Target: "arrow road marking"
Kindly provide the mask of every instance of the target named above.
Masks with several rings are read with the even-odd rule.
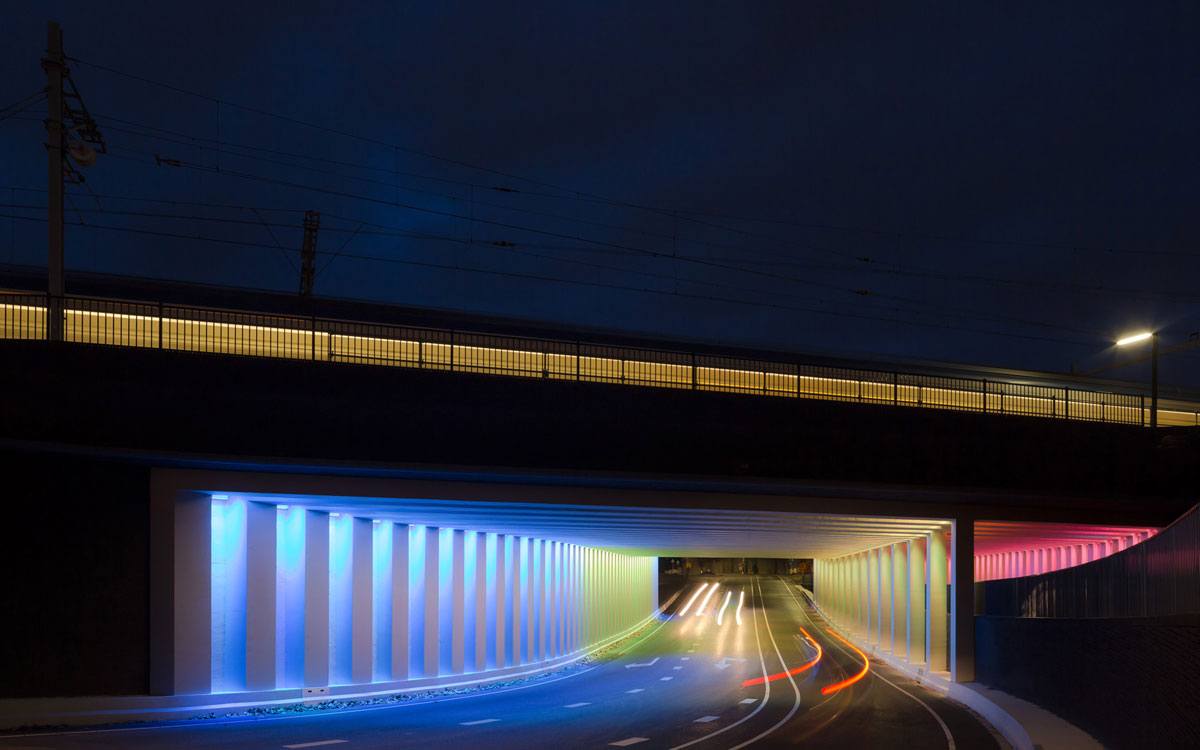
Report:
[[[656,657],[649,662],[645,663],[635,664],[626,664],[624,668],[630,668],[649,667],[654,665],[659,661],[660,657]]]

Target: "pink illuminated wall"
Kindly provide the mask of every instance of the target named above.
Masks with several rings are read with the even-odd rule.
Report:
[[[982,581],[1042,574],[1079,565],[1109,556],[1143,541],[1157,533],[1159,529],[1147,527],[1121,527],[1063,524],[1045,524],[978,521],[975,528],[975,581]]]

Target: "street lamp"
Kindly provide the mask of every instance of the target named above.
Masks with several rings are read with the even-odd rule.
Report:
[[[1140,343],[1148,339],[1152,341],[1151,396],[1150,428],[1157,428],[1158,396],[1158,358],[1159,348],[1157,332],[1145,331],[1123,337],[1116,341],[1116,346],[1128,346]]]

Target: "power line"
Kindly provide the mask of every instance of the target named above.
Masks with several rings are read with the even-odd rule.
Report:
[[[461,266],[457,267],[440,263],[343,252],[341,257],[369,261],[452,271],[459,271],[528,280],[548,282],[689,299],[809,313],[828,316],[965,332],[988,336],[996,336],[1090,348],[1095,344],[1089,342],[955,325],[894,318],[850,312],[838,312],[817,308],[697,294],[667,291],[576,279],[565,279],[553,276]],[[65,222],[74,226],[176,239],[207,242],[275,251],[275,246],[263,243],[198,236],[127,227],[118,227],[93,223]],[[46,221],[42,218],[13,214],[0,214],[0,218],[5,218],[29,221]]]
[[[608,197],[489,167],[303,120],[288,115],[238,103],[78,58],[68,57],[68,59],[109,73],[244,111],[362,142],[385,147],[429,159],[543,187],[561,193],[545,197],[585,199],[652,212],[664,216],[678,215],[682,218],[724,231],[742,233],[776,241],[780,240],[734,228],[697,220],[696,215],[750,222],[779,224],[812,228],[835,229],[894,237],[914,237],[942,241],[953,241],[995,246],[1021,246],[1062,251],[1197,258],[1200,254],[1174,251],[1142,250],[1025,240],[1000,240],[985,238],[968,238],[928,233],[903,233],[884,230],[855,228],[842,225],[798,222],[785,220],[758,219],[715,212],[703,212],[662,208]]]
[[[44,87],[29,95],[21,98],[10,104],[0,108],[0,121],[16,116],[30,107],[34,106],[47,96],[46,88]]]
[[[753,248],[743,248],[721,243],[654,232],[639,228],[594,221],[577,217],[485,201],[474,201],[482,206],[577,223],[695,245],[783,258],[779,261],[708,256],[708,260],[719,260],[743,264],[780,265],[835,272],[860,273],[934,279],[944,281],[989,285],[1006,288],[1019,287],[1083,294],[1119,294],[1145,299],[1176,298],[1200,302],[1200,295],[1176,292],[1155,293],[1134,289],[1089,286],[1065,282],[1051,283],[976,274],[949,273],[921,267],[889,263],[881,264],[864,256],[817,248],[809,243],[796,247],[803,252],[823,251],[855,260],[859,265],[845,266],[800,262],[790,257]],[[245,144],[218,140],[106,116],[104,118],[193,140],[339,165],[359,169],[369,169],[392,174],[396,171],[370,165],[329,159]],[[388,187],[460,201],[463,197],[383,181],[264,158],[238,152],[198,146],[230,155]],[[508,191],[490,186],[405,172],[405,176],[442,181],[459,186],[528,195],[521,191]],[[185,141],[148,134],[106,124],[107,129],[183,145],[195,145]]]
[[[908,267],[888,263],[886,267],[865,257],[819,248],[806,244],[801,250],[827,252],[861,262],[856,266],[825,266],[811,264],[800,266],[811,269],[853,273],[858,272],[914,277],[975,284],[989,284],[1004,287],[1018,286],[1086,294],[1121,294],[1147,299],[1162,297],[1174,297],[1200,301],[1200,295],[1177,293],[1147,293],[1140,290],[1095,287],[1066,283],[1049,284],[1017,279],[969,274],[952,274],[919,267]],[[365,164],[328,159],[251,145],[218,140],[107,116],[105,119],[171,134],[187,139],[316,161],[395,174],[397,171]],[[677,235],[667,235],[637,228],[592,221],[576,217],[533,210],[522,207],[477,201],[481,205],[501,210],[513,211],[621,231],[629,231],[652,237],[677,241]],[[462,197],[404,186],[354,175],[315,169],[311,167],[273,160],[216,148],[221,153],[258,160],[287,167],[306,169],[320,173],[455,200],[463,200]],[[442,181],[461,186],[521,193],[469,182],[434,177],[406,172],[405,176]],[[194,145],[186,142],[108,125],[109,129],[184,145]],[[744,249],[724,244],[689,238],[683,238],[686,243],[739,251]],[[768,261],[734,258],[718,258],[737,263],[772,264]],[[771,257],[785,257],[750,248],[750,252]],[[777,264],[800,265],[794,259],[788,258]],[[746,217],[730,217],[748,221]]]

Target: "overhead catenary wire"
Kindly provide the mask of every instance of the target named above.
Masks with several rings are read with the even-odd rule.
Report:
[[[179,159],[162,160],[156,161],[172,167],[191,169],[309,191],[458,220],[467,220],[486,225],[521,232],[624,250],[654,258],[679,260],[689,264],[789,282],[857,296],[869,296],[912,304],[928,306],[925,302],[902,296],[850,288],[836,284],[777,274],[756,269],[722,263],[692,256],[673,256],[667,253],[584,236],[507,222],[470,216],[457,212],[386,199],[226,168],[218,169],[212,166]],[[1039,321],[1028,321],[1008,317],[1009,322],[1045,328],[1067,330],[1084,335],[1100,337],[1101,333]],[[954,309],[949,312],[964,317],[981,317],[976,311]],[[991,318],[1006,316],[987,316]]]
[[[635,233],[650,237],[706,247],[764,255],[778,260],[749,259],[725,256],[704,256],[709,260],[746,264],[783,265],[811,270],[920,278],[1007,288],[1018,287],[1088,295],[1117,294],[1144,299],[1172,298],[1200,302],[1200,294],[1180,292],[1149,292],[1139,289],[1091,286],[1068,282],[1050,282],[975,274],[952,273],[907,264],[881,263],[859,255],[829,250],[825,251],[860,263],[840,266],[799,261],[792,257],[755,248],[745,248],[694,238],[678,238],[677,233],[667,234],[638,228],[588,220],[577,217],[485,201],[474,201],[479,205],[501,210],[584,224],[595,227]],[[389,183],[384,181],[304,166],[231,151],[221,151],[226,154],[377,185],[459,201],[464,197]],[[362,169],[376,169],[368,165],[327,159],[236,143],[238,147],[304,159],[311,159]],[[160,129],[188,139],[221,143],[204,137]],[[476,183],[446,180],[471,189],[488,187]],[[803,252],[817,249],[810,243],[789,245]],[[105,126],[118,131],[149,137],[156,137],[117,127]],[[149,129],[158,128],[126,120],[121,121]],[[195,145],[184,141],[164,139],[169,142],[185,145]],[[118,148],[144,154],[149,152]]]
[[[823,252],[857,262],[850,266],[835,266],[801,262],[792,257],[755,248],[748,249],[694,238],[682,238],[688,244],[753,253],[779,259],[775,261],[707,256],[712,260],[769,265],[786,265],[814,270],[921,278],[1006,288],[1019,287],[1079,294],[1120,294],[1144,299],[1175,298],[1200,302],[1200,295],[1181,292],[1148,292],[1143,290],[1085,285],[1067,282],[1047,282],[974,274],[950,273],[919,266],[877,261],[863,255],[817,247],[810,242],[802,243],[775,237],[771,240],[805,252]],[[376,170],[384,173],[438,181],[465,187],[473,191],[477,188],[519,194],[523,192],[469,182],[388,169],[367,164],[336,160],[199,136],[110,116],[103,118],[188,139],[182,141],[109,125],[108,129],[193,147],[197,141],[362,169]],[[671,241],[674,245],[679,239],[676,232],[668,234],[584,219],[577,217],[485,201],[475,201],[483,206],[639,234]],[[433,195],[451,200],[463,200],[462,196],[440,193],[337,172],[318,170],[302,165],[278,161],[232,151],[216,149],[222,153],[369,183],[411,192]],[[672,218],[675,222],[684,211],[671,211]],[[967,241],[962,238],[939,237],[946,240]],[[213,146],[196,146],[213,151]],[[1006,240],[995,244],[1012,244]],[[753,233],[745,233],[751,237],[759,237]],[[728,227],[715,227],[731,231]]]
[[[655,206],[605,196],[486,166],[377,138],[356,133],[301,119],[290,115],[232,101],[69,55],[68,60],[115,75],[201,99],[217,104],[350,139],[387,148],[436,161],[557,191],[559,195],[546,197],[582,197],[607,203],[613,205],[653,212],[665,216],[675,213],[688,220],[699,222],[696,216],[707,216],[742,221],[758,221],[753,219],[717,212],[701,212]],[[1022,246],[1076,252],[1093,252],[1111,254],[1149,255],[1200,257],[1198,253],[1121,248],[1025,240],[973,239],[944,236],[940,238],[987,245]],[[745,230],[704,222],[709,227],[749,234],[754,234]],[[812,228],[848,228],[831,224],[809,223]],[[898,233],[883,230],[861,230],[894,236]],[[788,223],[786,219],[759,223]],[[790,222],[794,225],[804,225],[800,222]]]
[[[596,281],[560,278],[546,275],[459,266],[402,258],[343,253],[341,257],[367,261],[464,272],[646,294],[670,296],[699,301],[716,302],[760,308],[809,313],[840,318],[889,323],[944,330],[951,330],[983,335],[1069,345],[1089,349],[1094,347],[1094,342],[976,328],[937,322],[916,321],[852,312],[825,310],[818,308],[699,294],[642,288]],[[118,227],[93,223],[65,222],[69,225],[81,226],[93,230],[106,230],[161,237],[205,242],[275,251],[275,246],[263,243],[190,235],[127,227]],[[1,213],[1,218],[44,222],[43,218]],[[328,251],[318,251],[320,256]]]

